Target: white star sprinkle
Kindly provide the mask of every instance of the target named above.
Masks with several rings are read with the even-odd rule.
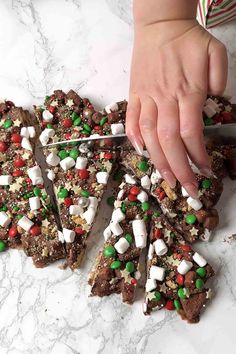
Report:
[[[66,104],[68,107],[72,107],[74,104],[74,103],[73,99],[68,99]]]
[[[14,126],[20,127],[22,124],[22,122],[18,119],[17,118],[14,122]]]
[[[190,229],[191,236],[197,236],[199,231],[199,230],[194,227],[192,227],[191,231]]]

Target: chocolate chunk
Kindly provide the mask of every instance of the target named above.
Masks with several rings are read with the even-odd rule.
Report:
[[[140,249],[135,247],[136,248],[130,249],[129,249],[123,254],[119,254],[118,257],[121,261],[125,261],[124,262],[133,260],[138,257],[139,257],[141,252]]]
[[[122,281],[121,285],[122,301],[126,303],[131,304],[133,303],[134,299],[135,286],[132,284],[128,283],[124,281]]]
[[[195,287],[195,282],[197,278],[197,275],[195,271],[190,271],[186,273],[185,277],[184,284],[187,288],[191,288],[194,289]]]
[[[179,312],[182,318],[187,320],[190,323],[195,323],[199,322],[199,318],[201,310],[203,307],[206,301],[206,291],[204,291],[204,292],[191,295],[188,299],[180,299],[183,309],[184,310]]]

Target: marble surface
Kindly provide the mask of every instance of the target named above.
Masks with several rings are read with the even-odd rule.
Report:
[[[163,311],[157,312],[151,317],[144,317],[141,310],[142,296],[141,288],[137,303],[131,307],[120,302],[119,295],[104,299],[88,298],[89,288],[87,284],[87,274],[102,241],[100,235],[101,229],[106,221],[104,216],[112,211],[107,207],[100,216],[102,222],[94,229],[86,259],[82,269],[72,273],[69,269],[62,271],[57,264],[41,270],[35,269],[22,252],[11,251],[0,255],[0,354],[7,354],[79,354],[172,354],[220,354],[223,350],[228,354],[235,353],[234,339],[236,316],[236,241],[224,242],[236,229],[235,214],[236,192],[236,182],[226,181],[224,193],[218,206],[221,218],[221,222],[214,239],[210,244],[195,245],[213,264],[217,273],[212,285],[215,295],[202,317],[201,322],[196,325],[188,325],[179,319],[176,314]],[[132,29],[131,2],[126,0],[5,0],[0,2],[0,97],[5,97],[29,108],[34,103],[39,103],[46,94],[57,88],[80,90],[82,95],[88,95],[100,107],[112,101],[127,98],[130,59],[132,42]],[[234,22],[214,30],[213,33],[226,44],[229,52],[229,79],[227,91],[236,100],[236,47]]]

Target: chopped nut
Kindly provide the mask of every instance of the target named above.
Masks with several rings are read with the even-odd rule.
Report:
[[[166,181],[162,181],[161,186],[170,200],[176,200],[177,198],[177,196],[174,190],[172,189],[171,188],[167,183]]]

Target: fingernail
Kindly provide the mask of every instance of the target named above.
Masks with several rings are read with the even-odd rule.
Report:
[[[201,174],[207,177],[212,177],[213,175],[213,173],[211,169],[207,167],[205,168],[201,168],[200,171]]]
[[[162,175],[163,179],[165,179],[167,183],[168,183],[171,188],[175,188],[176,184],[176,179],[173,174],[169,171],[160,171],[161,175]]]
[[[137,153],[141,156],[143,155],[143,147],[141,143],[139,142],[134,138],[132,138],[131,142],[133,146]]]
[[[195,199],[199,198],[198,197],[198,190],[197,186],[192,183],[187,183],[183,185],[184,189],[186,190],[189,195],[190,196]]]

